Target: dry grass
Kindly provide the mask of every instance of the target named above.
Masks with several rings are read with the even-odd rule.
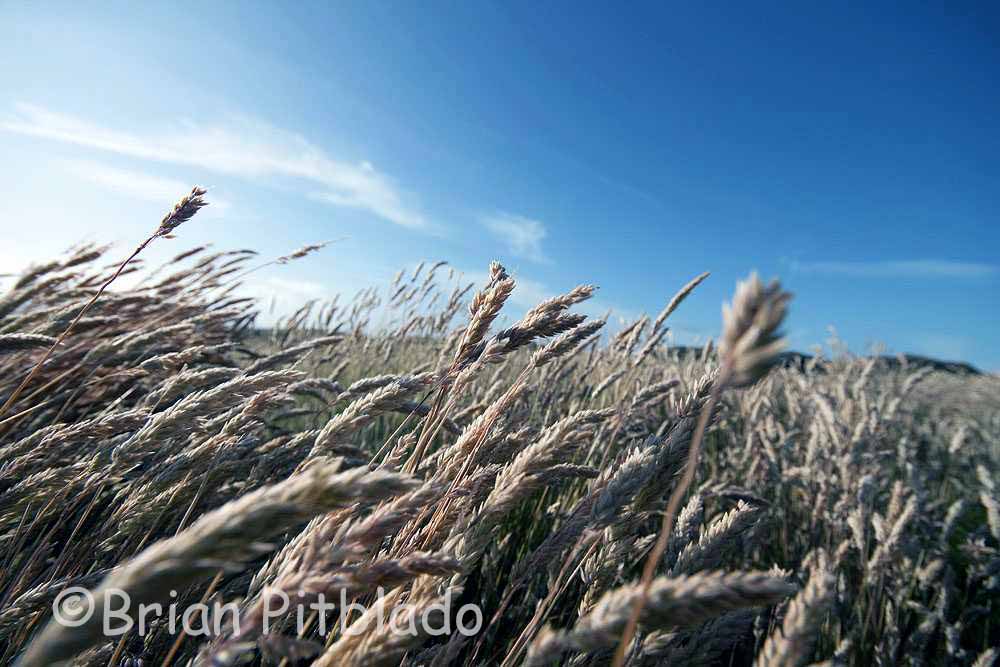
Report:
[[[962,376],[846,355],[810,361],[804,369],[776,365],[787,298],[778,286],[749,281],[735,292],[717,352],[709,345],[698,354],[668,346],[667,324],[706,275],[683,287],[652,323],[647,316],[604,337],[603,323],[573,312],[595,289],[585,284],[540,304],[512,323],[505,312],[517,281],[495,262],[484,286],[465,285],[444,263],[429,264],[345,302],[311,303],[267,332],[255,329],[255,304],[236,293],[255,253],[190,251],[151,271],[138,258],[105,267],[104,248],[87,246],[21,275],[0,299],[0,539],[0,662],[33,665],[299,664],[348,665],[609,665],[615,652],[629,665],[992,664],[1000,638],[1000,492],[995,481],[1000,427],[1000,383],[995,376]],[[127,590],[140,602],[163,601],[176,589],[180,606],[210,599],[237,603],[244,619],[239,632],[186,638],[154,622],[150,632],[107,638],[93,622],[71,629],[50,622],[54,597],[69,586]],[[437,614],[446,599],[480,605],[485,623],[476,637],[403,635],[369,624],[374,615],[405,603],[408,615]],[[263,600],[277,588],[302,604],[343,593],[369,610],[349,617],[358,632],[318,634],[328,619],[309,617],[299,633],[291,615],[263,634]],[[135,287],[103,290],[116,275],[142,273]],[[282,264],[320,249],[309,246],[269,264]]]

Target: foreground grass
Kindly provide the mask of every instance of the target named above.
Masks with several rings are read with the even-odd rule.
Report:
[[[1000,506],[993,478],[1000,432],[1000,383],[995,376],[961,376],[863,358],[813,359],[804,369],[776,368],[762,378],[773,351],[726,366],[736,345],[681,356],[664,343],[672,302],[659,319],[642,318],[609,338],[572,308],[591,294],[583,285],[503,328],[498,318],[515,282],[496,264],[488,285],[463,286],[445,265],[427,266],[345,303],[312,303],[267,333],[254,329],[256,304],[235,295],[232,279],[250,265],[252,253],[188,252],[131,288],[107,292],[80,316],[113,269],[102,268],[101,249],[86,248],[22,275],[0,301],[0,399],[7,401],[72,319],[80,320],[0,418],[0,596],[0,648],[4,664],[23,654],[24,664],[246,664],[609,664],[634,612],[639,630],[623,649],[628,664],[947,664],[989,663],[1000,638]],[[370,607],[380,586],[387,606],[405,602],[420,614],[447,598],[481,607],[485,622],[476,636],[400,636],[384,630],[317,635],[315,617],[298,633],[292,619],[263,635],[260,623],[264,590],[281,589],[303,601],[344,592]],[[52,599],[68,586],[126,590],[139,601],[158,601],[176,588],[181,606],[213,597],[241,605],[242,627],[213,637],[183,637],[154,622],[151,631],[106,638],[93,623],[72,629],[50,624]],[[683,504],[671,520],[647,591],[639,582],[674,490]],[[698,458],[689,458],[698,418],[712,412]],[[691,488],[677,487],[688,464],[694,464]]]

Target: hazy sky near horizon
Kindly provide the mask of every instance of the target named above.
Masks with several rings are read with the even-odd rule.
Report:
[[[795,295],[787,333],[798,350],[825,341],[830,324],[858,352],[879,341],[890,350],[965,360],[1000,371],[1000,39],[1000,14],[994,4],[804,6],[800,3],[733,5],[448,2],[256,3],[17,3],[1,1],[0,86],[0,274],[43,259],[82,239],[117,242],[124,252],[149,233],[165,210],[194,183],[210,186],[213,205],[150,256],[167,256],[198,243],[254,248],[266,256],[282,255],[308,242],[348,236],[311,259],[256,273],[249,288],[286,306],[384,281],[422,259],[444,259],[473,278],[497,257],[521,280],[520,306],[587,281],[601,286],[596,309],[611,307],[624,316],[657,312],[680,285],[706,269],[711,277],[670,320],[678,342],[700,341],[719,330],[721,304],[750,270],[779,277]]]

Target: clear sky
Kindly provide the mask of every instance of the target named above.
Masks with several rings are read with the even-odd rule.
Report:
[[[499,2],[207,3],[0,3],[0,180],[0,274],[85,239],[116,241],[125,250],[148,233],[171,203],[194,183],[210,186],[213,205],[157,252],[170,254],[202,241],[279,256],[307,242],[349,236],[317,257],[258,274],[251,288],[289,304],[382,281],[422,259],[445,259],[474,278],[498,257],[522,280],[521,304],[586,281],[602,286],[597,308],[611,307],[624,316],[657,311],[679,286],[705,269],[714,274],[671,319],[677,341],[688,342],[718,332],[720,304],[750,270],[781,278],[796,295],[788,330],[795,348],[825,341],[830,324],[858,352],[879,341],[890,350],[968,360],[988,370],[1000,370],[1000,15],[995,5],[837,3],[723,4]]]

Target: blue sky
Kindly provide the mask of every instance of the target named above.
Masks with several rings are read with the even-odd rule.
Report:
[[[671,319],[678,342],[716,334],[721,303],[750,270],[781,278],[796,295],[788,329],[794,348],[805,349],[826,339],[829,324],[858,352],[879,341],[889,349],[969,360],[989,370],[1000,369],[1000,230],[999,14],[985,5],[803,7],[801,3],[731,6],[551,3],[220,3],[94,4],[0,2],[5,38],[0,45],[0,179],[0,263],[16,268],[84,239],[117,241],[124,250],[145,235],[175,198],[194,183],[211,186],[214,206],[153,253],[163,256],[203,241],[280,255],[308,242],[348,236],[316,258],[259,273],[247,288],[290,304],[383,281],[421,259],[445,259],[474,278],[495,256],[522,280],[521,305],[585,281],[602,286],[596,308],[612,307],[623,316],[657,312],[679,286],[705,269],[714,274]]]

